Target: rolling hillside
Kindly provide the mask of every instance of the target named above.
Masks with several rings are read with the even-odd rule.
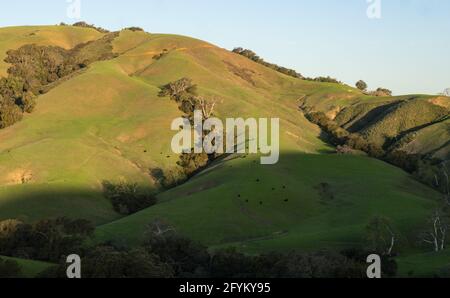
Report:
[[[169,129],[171,121],[182,114],[171,100],[158,97],[159,86],[186,76],[192,78],[204,95],[219,97],[218,116],[267,117],[278,116],[283,119],[282,145],[285,150],[314,153],[325,150],[328,146],[317,138],[321,130],[307,122],[296,108],[297,90],[317,89],[318,85],[289,78],[253,63],[244,58],[200,41],[184,37],[165,35],[154,35],[124,31],[114,42],[115,51],[122,54],[114,60],[98,62],[79,75],[58,85],[48,93],[40,97],[36,110],[14,126],[0,131],[1,202],[0,214],[2,218],[16,217],[31,220],[57,215],[67,215],[73,217],[84,217],[101,224],[117,218],[110,205],[101,195],[101,181],[124,179],[137,182],[146,187],[154,188],[154,181],[149,172],[154,168],[169,169],[175,167],[178,157],[171,152],[170,143],[174,133]],[[254,75],[254,84],[244,80],[232,72],[229,65],[234,64],[250,68]],[[164,59],[156,61],[152,57],[166,48],[171,51]]]
[[[421,225],[429,210],[435,207],[440,196],[410,178],[402,171],[384,163],[363,157],[328,155],[311,155],[286,151],[278,165],[271,167],[260,166],[257,158],[236,156],[214,165],[212,169],[200,174],[186,184],[160,195],[160,204],[139,213],[100,227],[97,233],[101,241],[113,239],[123,245],[136,244],[143,239],[147,226],[155,220],[166,222],[176,227],[181,233],[210,246],[236,245],[245,251],[254,252],[276,250],[342,248],[357,246],[364,238],[365,227],[369,218],[380,214],[395,219],[395,226],[402,231],[404,247],[408,247],[416,241],[413,230]]]
[[[177,35],[152,34],[124,29],[113,42],[114,59],[94,63],[78,74],[58,84],[46,94],[39,96],[36,110],[14,125],[0,131],[0,220],[12,218],[30,221],[61,216],[91,220],[98,226],[96,236],[98,241],[112,241],[129,246],[140,242],[149,223],[156,220],[166,221],[181,233],[214,248],[232,244],[249,253],[275,250],[344,248],[363,245],[366,224],[372,216],[383,215],[390,218],[401,233],[401,250],[408,253],[417,241],[415,231],[421,227],[442,198],[440,194],[418,182],[402,170],[377,160],[365,157],[335,155],[333,148],[324,141],[320,128],[310,123],[299,109],[301,105],[325,112],[345,127],[380,141],[408,133],[415,133],[413,141],[401,145],[411,152],[430,153],[448,159],[449,135],[447,98],[436,99],[432,96],[411,96],[379,98],[364,95],[358,90],[345,85],[305,81],[284,75],[241,56],[202,41]],[[161,85],[189,76],[197,86],[200,94],[218,101],[215,113],[219,118],[276,117],[281,119],[281,161],[275,166],[261,166],[256,155],[234,155],[215,163],[183,185],[165,192],[161,191],[151,173],[153,169],[176,170],[179,156],[173,153],[170,146],[174,132],[170,130],[172,120],[182,115],[175,102],[158,96]],[[94,30],[65,26],[0,28],[0,58],[5,57],[7,51],[31,43],[72,48],[81,43],[101,38],[102,34]],[[134,181],[142,187],[159,194],[159,204],[128,217],[117,214],[102,192],[102,181]],[[6,74],[7,64],[0,61],[0,76]]]
[[[325,112],[328,116],[350,132],[360,134],[368,140],[391,150],[403,150],[411,154],[422,154],[445,160],[450,159],[450,152],[448,120],[450,113],[450,98],[438,96],[416,95],[409,96],[365,98],[333,101],[327,99],[323,100],[307,98],[302,101],[302,106],[318,111]]]

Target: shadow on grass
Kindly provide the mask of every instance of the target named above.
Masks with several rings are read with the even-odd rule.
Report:
[[[111,202],[105,198],[101,189],[97,190],[93,189],[77,187],[65,187],[62,184],[57,187],[46,185],[30,185],[10,186],[0,190],[0,220],[11,219],[18,219],[27,222],[34,222],[43,219],[54,218],[63,216],[75,219],[85,219],[91,221],[97,225],[103,224],[120,218],[121,216],[114,211]]]

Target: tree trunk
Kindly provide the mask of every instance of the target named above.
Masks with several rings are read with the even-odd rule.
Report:
[[[395,240],[396,242],[395,236],[392,236],[391,240],[391,244],[387,252],[387,255],[390,256],[392,255],[392,252],[395,245]]]

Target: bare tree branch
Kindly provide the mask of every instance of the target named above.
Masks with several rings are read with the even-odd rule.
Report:
[[[449,227],[442,217],[439,211],[436,211],[433,215],[431,219],[432,226],[431,231],[426,232],[422,238],[423,242],[433,245],[434,251],[437,252],[445,250],[446,244],[447,235]]]

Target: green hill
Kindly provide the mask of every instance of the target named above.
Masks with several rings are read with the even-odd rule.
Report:
[[[448,117],[450,113],[450,98],[424,95],[413,95],[409,96],[387,97],[364,97],[347,99],[343,101],[315,100],[307,98],[303,100],[303,106],[318,111],[324,112],[341,126],[350,132],[359,134],[374,143],[383,146],[387,145],[392,149],[400,149],[412,154],[420,154],[425,155],[430,154],[434,157],[444,160],[449,158],[450,148],[448,142]]]
[[[450,119],[448,119],[425,127],[419,130],[408,133],[394,145],[399,148],[408,152],[417,152],[420,154],[426,154],[431,153],[435,157],[444,160],[448,160],[450,157]]]
[[[310,123],[300,110],[301,106],[325,112],[342,124],[375,138],[394,137],[422,126],[414,143],[404,145],[414,151],[434,152],[441,155],[448,147],[448,122],[439,122],[448,112],[447,108],[431,102],[430,96],[412,96],[381,98],[364,95],[356,89],[342,84],[312,82],[284,75],[239,55],[199,40],[175,35],[150,34],[138,31],[123,30],[112,42],[116,58],[91,64],[88,68],[58,83],[47,93],[38,97],[35,111],[16,124],[0,131],[0,220],[14,218],[29,221],[61,216],[92,220],[98,227],[96,234],[98,241],[113,241],[129,246],[138,245],[148,224],[155,220],[163,220],[174,226],[178,231],[213,248],[232,245],[251,253],[273,250],[344,248],[364,245],[364,229],[372,215],[388,216],[402,235],[401,250],[408,254],[417,241],[417,233],[442,198],[440,194],[416,181],[403,171],[378,160],[362,157],[336,155],[332,147],[325,142],[320,128]],[[254,117],[280,117],[281,156],[278,165],[261,167],[256,156],[231,156],[214,164],[183,185],[162,192],[151,170],[176,171],[179,157],[172,152],[170,145],[174,132],[170,130],[171,121],[182,115],[175,102],[158,96],[161,86],[184,77],[189,77],[196,84],[200,95],[217,100],[215,115],[221,118]],[[104,35],[94,30],[69,26],[0,28],[0,57],[6,57],[6,51],[30,43],[58,46],[70,49],[83,42],[99,39]],[[125,218],[115,212],[110,202],[103,196],[102,181],[134,181],[142,187],[159,194],[157,205]],[[2,62],[0,74],[5,74],[8,65]],[[422,149],[425,142],[434,144],[429,150]],[[404,121],[404,115],[410,115],[415,121]],[[421,119],[423,108],[428,112]]]
[[[291,152],[286,152],[277,165],[270,167],[261,166],[256,158],[237,156],[214,165],[213,169],[200,174],[186,184],[160,195],[161,202],[156,206],[118,221],[99,227],[97,233],[100,240],[115,240],[122,244],[136,244],[143,238],[146,227],[154,221],[159,220],[174,226],[181,233],[210,246],[221,246],[233,244],[248,252],[279,250],[331,248],[346,248],[358,245],[364,240],[365,227],[372,216],[383,215],[393,219],[397,228],[402,231],[404,246],[408,247],[416,241],[413,231],[425,221],[429,210],[435,208],[440,196],[412,179],[402,171],[384,163],[363,157],[328,155],[310,155]]]
[[[137,182],[146,187],[155,188],[150,171],[154,168],[170,169],[175,167],[178,157],[172,153],[170,144],[173,133],[169,128],[172,120],[182,115],[174,102],[157,96],[161,85],[185,76],[191,77],[205,96],[214,96],[220,100],[217,110],[218,116],[265,117],[281,117],[283,129],[281,139],[283,150],[316,153],[328,147],[318,137],[321,131],[304,119],[301,113],[296,111],[297,90],[320,88],[320,85],[290,78],[247,60],[240,56],[200,41],[184,37],[165,35],[152,35],[139,32],[123,31],[114,43],[115,51],[122,54],[116,59],[96,63],[79,75],[60,84],[43,96],[39,97],[36,110],[14,126],[0,131],[0,218],[19,217],[26,220],[34,220],[54,215],[63,215],[83,217],[101,224],[115,219],[119,216],[114,213],[108,201],[101,196],[101,181],[124,179]],[[232,63],[254,70],[254,85],[242,79],[229,68]],[[169,49],[169,54],[159,61],[152,58],[165,48]]]

